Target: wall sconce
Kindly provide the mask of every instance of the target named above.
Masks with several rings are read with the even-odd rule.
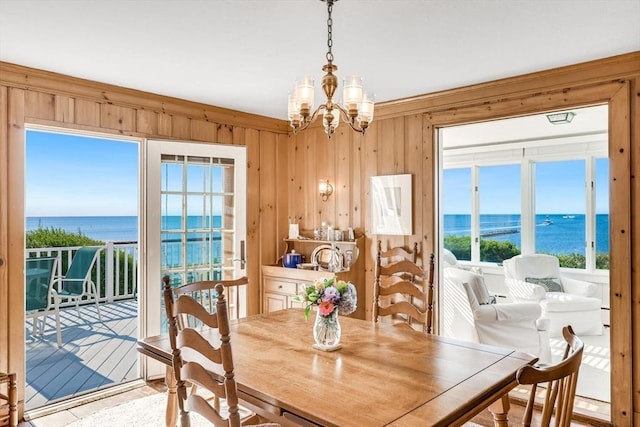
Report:
[[[322,199],[322,201],[327,201],[329,197],[333,192],[333,185],[329,184],[328,180],[321,180],[320,179],[318,188]]]

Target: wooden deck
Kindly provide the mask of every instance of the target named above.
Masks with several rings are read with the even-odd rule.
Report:
[[[127,300],[105,304],[99,304],[103,322],[99,322],[95,305],[84,306],[80,308],[80,318],[75,308],[67,308],[60,311],[62,338],[62,348],[57,347],[53,316],[49,316],[43,336],[33,337],[31,333],[31,321],[26,321],[26,378],[25,401],[26,410],[30,410],[62,400],[139,378],[138,367],[138,355],[136,349],[138,300]]]

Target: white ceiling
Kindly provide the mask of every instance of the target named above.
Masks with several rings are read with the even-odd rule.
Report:
[[[88,79],[272,117],[286,119],[286,97],[297,77],[309,74],[321,79],[326,50],[326,5],[317,0],[0,0],[0,60]],[[378,102],[463,86],[640,50],[640,0],[339,0],[333,8],[333,50],[339,77],[354,74],[363,76],[365,89],[374,92]]]

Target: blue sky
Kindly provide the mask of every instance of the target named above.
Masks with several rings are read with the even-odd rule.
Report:
[[[120,140],[108,140],[76,135],[61,134],[28,130],[27,134],[26,153],[26,216],[137,216],[138,196],[138,143]]]
[[[586,209],[585,202],[585,160],[545,162],[536,165],[536,214],[584,214]],[[520,168],[520,164],[480,167],[480,214],[519,214],[521,209]],[[447,169],[443,174],[443,214],[469,214],[471,210],[471,174],[469,168]],[[596,164],[596,213],[609,213],[608,174],[608,159],[597,159]]]
[[[138,143],[114,139],[109,140],[83,136],[28,130],[27,134],[26,155],[26,216],[137,216],[138,196]],[[543,165],[539,165],[536,173],[537,179],[537,213],[548,214],[577,214],[585,212],[584,191],[584,161],[569,161],[565,162],[547,162]],[[482,214],[512,214],[520,212],[520,165],[481,167],[480,180],[482,190],[480,204]],[[444,214],[470,213],[470,169],[450,169],[445,171],[443,186]],[[608,213],[608,159],[598,159],[596,166],[596,213]],[[201,176],[200,167],[191,166],[189,176]],[[189,188],[195,190],[199,183],[190,179]]]

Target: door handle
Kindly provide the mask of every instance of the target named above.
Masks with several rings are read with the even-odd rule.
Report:
[[[240,258],[236,258],[230,260],[232,261],[237,262],[240,262],[240,269],[243,270],[245,269],[246,260],[245,241],[241,239],[240,244]]]

